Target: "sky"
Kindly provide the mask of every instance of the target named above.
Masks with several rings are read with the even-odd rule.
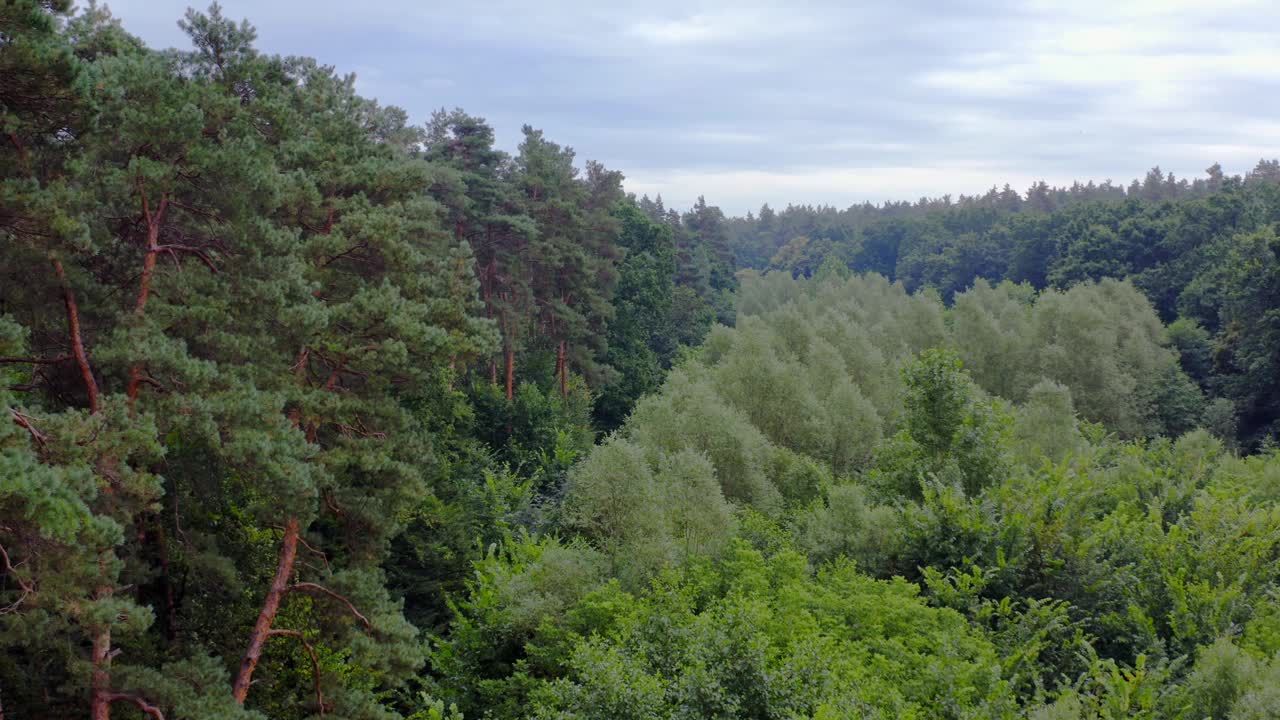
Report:
[[[1156,165],[1190,179],[1218,161],[1228,173],[1244,173],[1260,159],[1280,156],[1280,13],[1269,0],[1073,0],[1069,2],[793,2],[773,4],[654,0],[638,3],[615,0],[451,0],[223,0],[224,14],[254,24],[264,53],[310,56],[356,76],[360,93],[408,110],[412,122],[425,123],[435,109],[460,107],[494,125],[501,148],[514,151],[524,123],[543,129],[548,137],[627,175],[626,188],[638,194],[662,195],[668,207],[686,208],[700,195],[734,215],[768,204],[850,204],[976,193],[1007,182],[1022,191],[1041,178],[1052,184],[1108,179],[1126,183]],[[126,28],[154,47],[187,46],[176,23],[190,3],[182,0],[116,0],[106,3]]]

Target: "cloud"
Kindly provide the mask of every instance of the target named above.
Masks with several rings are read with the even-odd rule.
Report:
[[[677,20],[655,21],[641,21],[631,26],[627,32],[647,41],[658,44],[684,44],[705,42],[732,36],[731,29],[717,24],[717,17],[710,15],[700,14]]]
[[[1024,174],[1013,168],[956,165],[944,167],[876,166],[842,169],[818,167],[800,167],[776,171],[746,170],[727,170],[698,172],[678,170],[629,178],[626,185],[629,191],[652,196],[661,193],[669,204],[706,193],[706,187],[717,187],[719,194],[715,202],[730,208],[754,209],[767,202],[777,208],[790,204],[830,204],[841,207],[859,203],[918,199],[923,196],[981,194],[991,187],[1010,182],[1017,187],[1026,187],[1041,177]],[[1050,178],[1056,182],[1067,183],[1069,178]]]
[[[785,37],[800,35],[817,29],[812,19],[785,8],[772,9],[737,6],[731,9],[700,12],[671,18],[639,20],[626,26],[625,33],[655,45],[708,45],[719,44],[748,45]]]
[[[980,192],[994,184],[1133,178],[1155,164],[1192,176],[1216,160],[1239,171],[1280,152],[1280,76],[1280,19],[1266,1],[1094,0],[938,4],[915,0],[850,4],[832,0],[797,0],[787,3],[650,0],[644,4],[551,0],[533,5],[513,0],[435,3],[388,0],[353,13],[340,0],[280,1],[224,0],[225,13],[257,24],[262,48],[268,52],[312,55],[345,71],[357,70],[361,89],[423,121],[437,108],[459,106],[492,122],[502,148],[514,150],[524,122],[542,128],[552,138],[629,175],[629,189],[663,194],[669,205],[685,205],[701,194],[734,213],[770,202],[842,202]],[[115,0],[112,6],[128,28],[156,46],[183,43],[174,23],[190,0]]]
[[[764,143],[768,140],[767,135],[729,130],[702,130],[688,133],[687,137],[690,141],[715,144],[728,144],[735,145]]]

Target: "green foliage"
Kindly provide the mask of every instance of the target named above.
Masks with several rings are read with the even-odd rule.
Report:
[[[1274,332],[1277,308],[1275,224],[1280,220],[1280,185],[1276,184],[1275,161],[1263,160],[1246,176],[1226,177],[1215,163],[1202,178],[1187,182],[1157,168],[1129,186],[1088,183],[1056,188],[1038,182],[1021,195],[1007,185],[984,194],[840,208],[792,205],[777,213],[765,205],[758,215],[732,219],[728,225],[743,267],[806,276],[822,265],[878,274],[903,283],[910,293],[929,286],[954,305],[955,342],[979,385],[1004,397],[1018,399],[1044,375],[1071,388],[1081,414],[1130,435],[1160,432],[1175,435],[1211,419],[1217,429],[1251,448],[1275,434],[1280,408],[1275,399]],[[1108,334],[1123,327],[1118,339],[1132,335],[1134,317],[1100,316],[1105,307],[1075,297],[1034,341],[1018,300],[1031,291],[1074,291],[1109,279],[1127,281],[1147,298],[1162,321],[1175,321],[1169,332],[1186,374],[1208,396],[1211,412],[1182,379],[1161,387],[1127,386],[1126,375],[1143,382],[1150,371],[1161,385],[1176,372],[1130,354],[1115,365],[1095,353],[1116,340]],[[1119,394],[1107,406],[1094,406],[1068,374],[1086,372]],[[1155,396],[1181,409],[1151,424],[1145,407]],[[1069,355],[1057,356],[1056,340],[1069,340]],[[1001,289],[1004,282],[1024,284],[1021,290]]]
[[[95,4],[75,15],[64,1],[0,3],[0,660],[4,708],[13,716],[241,718],[970,718],[1266,718],[1280,716],[1280,455],[1267,451],[1279,433],[1280,164],[1263,162],[1249,177],[1180,182],[1156,169],[1131,187],[996,189],[979,198],[835,209],[798,206],[733,220],[701,197],[685,214],[622,192],[622,177],[527,126],[514,156],[496,149],[493,128],[461,110],[436,112],[425,128],[355,92],[355,80],[309,59],[261,55],[253,28],[211,7],[181,20],[190,49],[153,52]]]
[[[973,384],[963,372],[959,356],[952,351],[928,350],[904,368],[903,379],[906,391],[903,427],[881,450],[878,463],[881,467],[872,475],[872,482],[888,495],[919,497],[922,485],[934,481],[956,486],[971,496],[977,495],[986,485],[1000,483],[1008,474],[1007,450],[1010,418],[997,404],[978,396]]]
[[[1027,401],[1017,412],[1014,429],[1017,447],[1025,454],[1025,461],[1032,463],[1042,457],[1053,462],[1060,462],[1083,450],[1085,446],[1085,439],[1081,431],[1070,391],[1064,386],[1046,378],[1031,388]]]
[[[532,694],[534,717],[751,717],[842,716],[852,712],[862,717],[961,717],[973,714],[998,714],[1012,704],[1000,679],[992,646],[952,611],[926,608],[908,583],[867,580],[845,562],[811,576],[798,555],[785,551],[769,558],[738,544],[722,562],[662,579],[647,597],[576,642],[563,676],[543,682]]]
[[[603,430],[609,431],[619,426],[639,398],[657,389],[666,370],[670,368],[676,348],[676,335],[674,313],[675,246],[671,228],[648,219],[637,207],[621,203],[615,211],[622,225],[618,243],[627,252],[619,266],[619,278],[613,301],[615,317],[609,328],[608,351],[609,364],[618,370],[618,379],[604,388],[596,403],[595,416]]]
[[[1176,431],[1200,392],[1178,368],[1149,304],[1127,284],[1106,282],[1037,295],[1024,286],[982,286],[956,296],[955,310],[872,276],[801,281],[782,274],[745,275],[737,328],[716,328],[606,443],[590,452],[569,476],[564,526],[588,542],[627,595],[621,605],[610,600],[603,624],[571,630],[555,619],[520,651],[500,685],[541,717],[654,716],[940,716],[1080,718],[1177,717],[1190,708],[1221,714],[1220,695],[1267,713],[1269,697],[1252,675],[1220,692],[1213,667],[1189,662],[1217,640],[1248,627],[1248,652],[1274,653],[1277,533],[1275,459],[1235,457],[1208,432],[1142,439],[1153,428]],[[863,637],[848,628],[826,636],[859,601],[846,595],[820,611],[806,604],[833,577],[927,588],[920,596],[982,640],[984,689],[959,698],[925,689],[945,663],[896,670],[877,664],[882,657],[910,663],[901,645],[846,666],[861,651],[829,643]],[[857,392],[862,410],[825,411],[844,382]],[[848,442],[862,433],[865,451],[832,455],[830,438]],[[894,602],[880,596],[864,619],[891,617]],[[767,574],[785,566],[801,586],[780,585]],[[1089,396],[1089,413],[1111,426],[1077,416],[1077,393]],[[964,352],[973,353],[987,390],[965,370]],[[994,354],[968,335],[984,333],[1008,351]],[[807,670],[792,650],[803,645],[818,664]],[[1088,337],[1092,321],[1126,329]],[[519,715],[513,707],[478,704],[498,717]],[[873,637],[892,643],[897,630],[879,625]],[[1091,347],[1092,357],[1073,358],[1066,348]],[[775,608],[785,602],[787,623],[780,630]],[[952,674],[948,688],[975,687]],[[1112,397],[1118,387],[1133,388],[1131,397]]]

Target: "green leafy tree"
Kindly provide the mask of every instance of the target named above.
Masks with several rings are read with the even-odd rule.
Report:
[[[1000,406],[981,396],[962,368],[958,355],[951,351],[929,349],[903,369],[906,396],[902,428],[885,449],[879,461],[883,467],[885,487],[903,495],[919,496],[921,483],[934,480],[958,486],[972,496],[986,486],[1001,482],[1009,471],[1007,452],[1009,418]]]

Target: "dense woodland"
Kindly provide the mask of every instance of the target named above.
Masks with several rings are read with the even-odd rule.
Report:
[[[1152,303],[1181,356],[1182,366],[1212,401],[1221,401],[1217,417],[1235,422],[1236,431],[1223,433],[1253,450],[1280,437],[1280,315],[1280,285],[1276,284],[1280,244],[1275,233],[1280,217],[1280,161],[1262,160],[1245,176],[1225,176],[1218,164],[1207,169],[1206,177],[1189,183],[1155,168],[1125,188],[1108,183],[1052,188],[1041,182],[1022,195],[1008,187],[979,196],[855,206],[842,211],[827,207],[791,206],[777,213],[766,205],[756,214],[730,220],[729,228],[738,263],[746,267],[786,271],[798,276],[811,276],[827,262],[859,272],[875,272],[902,283],[908,291],[933,288],[947,301],[982,277],[994,285],[1005,280],[1039,289],[1066,289],[1080,283],[1111,278],[1130,280]]]
[[[73,13],[67,0],[0,0],[0,579],[0,718],[575,718],[961,718],[1262,720],[1280,715],[1280,162],[1264,160],[1248,175],[1183,181],[1156,170],[1128,187],[1092,184],[843,209],[800,206],[730,218],[702,199],[684,213],[623,192],[623,176],[526,127],[515,153],[499,151],[493,129],[477,116],[442,109],[422,125],[355,92],[354,79],[314,60],[259,53],[252,27],[212,8],[183,18],[189,49],[151,50],[96,5]]]

